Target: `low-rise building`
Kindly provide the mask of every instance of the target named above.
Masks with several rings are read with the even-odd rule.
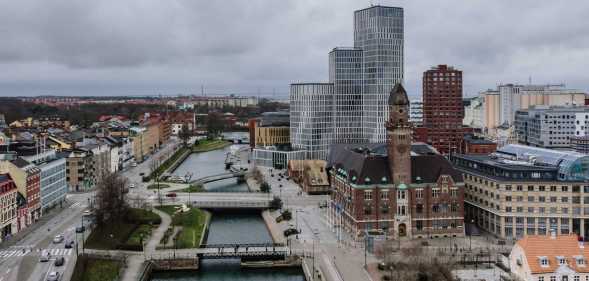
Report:
[[[253,123],[254,129],[254,145],[257,147],[261,147],[286,145],[290,143],[290,139],[289,112],[266,112]]]
[[[472,134],[465,134],[462,143],[460,147],[460,153],[465,154],[489,154],[495,152],[497,148],[497,143],[487,139],[483,137]]]
[[[14,154],[10,160],[0,161],[0,172],[9,174],[16,185],[18,194],[17,197],[18,212],[17,217],[16,231],[20,231],[38,220],[42,214],[40,181],[41,173],[40,169],[33,164]]]
[[[550,235],[528,235],[517,241],[512,250],[509,256],[509,265],[511,272],[517,280],[528,281],[584,281],[589,280],[589,265],[587,264],[589,256],[589,248],[582,242],[580,242],[577,235],[559,235],[553,233]]]
[[[303,191],[309,194],[324,194],[329,193],[330,189],[328,175],[326,169],[327,162],[323,160],[292,160],[288,162],[288,174],[294,181],[300,185]]]
[[[546,235],[551,229],[561,234],[577,233],[585,237],[589,234],[589,186],[589,156],[574,152],[566,152],[527,146],[512,144],[498,149],[496,153],[489,155],[472,155],[456,154],[451,156],[453,164],[463,175],[466,187],[465,208],[467,220],[473,222],[479,227],[499,237],[515,239],[527,235]]]
[[[17,230],[16,222],[17,220],[17,189],[16,185],[12,179],[9,174],[0,174],[0,242],[4,241],[6,237],[15,234]]]
[[[570,139],[570,143],[571,149],[575,151],[580,153],[589,154],[589,135],[585,135],[583,136],[572,136]]]
[[[40,171],[40,183],[41,209],[42,213],[56,206],[64,203],[68,189],[66,171],[66,159],[63,154],[57,154],[55,150],[47,150],[32,156],[21,157],[29,162],[35,164]]]
[[[518,110],[515,114],[515,128],[519,143],[532,146],[548,148],[567,149],[571,147],[570,138],[584,136],[589,134],[589,107],[583,106],[552,107],[544,106],[537,106],[524,110]]]

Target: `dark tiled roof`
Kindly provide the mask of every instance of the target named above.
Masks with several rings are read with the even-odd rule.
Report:
[[[22,168],[27,166],[31,164],[27,161],[19,157],[12,161],[13,164],[19,168]]]
[[[373,153],[373,151],[382,151],[384,144],[373,144],[367,145],[355,144],[336,144],[331,147],[328,163],[328,167],[338,169],[342,169],[347,172],[350,178],[356,177],[356,184],[382,183],[384,177],[388,182],[390,179],[388,157],[381,153]],[[421,183],[427,183],[436,182],[440,175],[450,175],[455,182],[464,182],[461,173],[454,168],[448,160],[441,155],[434,153],[423,144],[419,144],[415,147],[424,154],[411,155],[412,182],[415,183],[418,176]],[[415,149],[412,144],[412,151]],[[363,151],[358,149],[363,147]],[[366,181],[368,177],[370,181]]]

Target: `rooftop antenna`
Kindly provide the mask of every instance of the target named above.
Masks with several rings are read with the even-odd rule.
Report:
[[[533,77],[529,76],[529,85],[532,85],[532,78]]]
[[[201,84],[201,95],[204,96],[204,85]]]

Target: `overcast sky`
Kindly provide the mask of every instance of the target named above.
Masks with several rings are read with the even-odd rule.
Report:
[[[0,96],[49,94],[56,95],[81,95],[200,94],[202,84],[207,93],[267,94],[287,95],[290,82],[323,81],[328,79],[328,52],[335,46],[353,46],[353,11],[370,6],[370,1],[350,0],[196,0],[176,1],[172,0],[28,1],[0,0]],[[566,83],[570,88],[589,89],[589,0],[562,1],[464,0],[459,1],[407,0],[381,0],[372,3],[404,7],[405,11],[405,85],[412,96],[421,95],[421,75],[428,67],[439,64],[451,64],[464,71],[464,95],[468,96],[501,83],[516,82],[527,83],[530,75],[533,83]]]

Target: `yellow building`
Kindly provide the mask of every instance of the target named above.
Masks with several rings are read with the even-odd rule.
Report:
[[[286,144],[290,143],[290,127],[261,127],[255,126],[255,146],[270,146]]]

